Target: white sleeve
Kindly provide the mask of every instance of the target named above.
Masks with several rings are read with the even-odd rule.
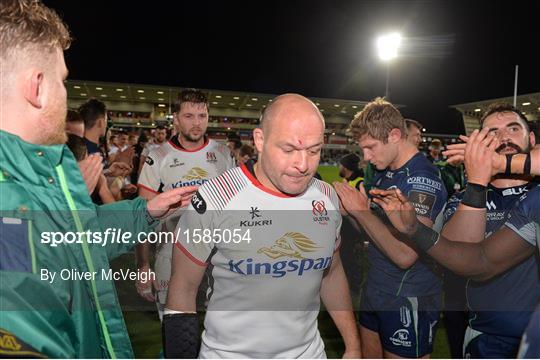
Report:
[[[138,182],[138,186],[157,193],[160,191],[160,187],[162,183],[161,178],[159,172],[159,164],[155,159],[153,152],[149,152],[151,153],[146,157],[145,162],[141,171]]]
[[[141,156],[145,156],[146,158],[148,156],[150,151],[148,145],[147,145],[142,149],[141,154]]]

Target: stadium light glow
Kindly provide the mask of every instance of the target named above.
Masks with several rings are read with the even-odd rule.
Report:
[[[377,46],[379,58],[384,61],[388,61],[393,59],[397,57],[398,53],[398,49],[401,43],[402,38],[400,33],[392,33],[387,35],[381,36],[377,39]]]
[[[529,102],[525,102],[521,104],[523,105],[521,106],[527,106],[532,104]]]
[[[479,108],[477,108],[473,111],[476,112],[481,112],[481,109]]]

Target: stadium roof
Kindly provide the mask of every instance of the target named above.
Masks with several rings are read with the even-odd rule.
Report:
[[[186,88],[151,85],[101,82],[78,80],[67,80],[66,85],[69,100],[73,102],[81,102],[93,97],[108,103],[125,103],[150,105],[157,109],[169,111],[179,92]],[[241,111],[244,117],[258,117],[262,109],[269,104],[276,95],[248,92],[207,89],[200,89],[208,94],[212,112],[217,115],[221,112],[230,114],[230,111]],[[325,116],[336,116],[351,119],[354,114],[362,109],[367,102],[350,100],[323,98],[311,98]]]
[[[483,115],[489,104],[496,102],[505,102],[513,104],[513,96],[508,97],[484,100],[456,105],[452,105],[451,107],[456,109],[462,113],[463,117],[464,126],[467,134],[469,134],[479,126],[479,120]],[[516,96],[516,107],[526,116],[529,121],[538,121],[540,118],[540,92],[520,95]]]

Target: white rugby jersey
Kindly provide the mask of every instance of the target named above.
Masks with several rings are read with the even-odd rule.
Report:
[[[201,185],[210,179],[219,175],[228,169],[235,166],[228,147],[208,138],[202,147],[192,150],[188,150],[181,147],[175,137],[162,145],[151,150],[147,157],[138,181],[138,186],[157,193],[179,187],[195,185]]]
[[[213,287],[206,314],[200,357],[207,358],[272,358],[325,357],[324,346],[317,327],[317,317],[320,306],[320,288],[324,270],[330,268],[332,257],[339,244],[341,218],[337,194],[329,184],[313,178],[304,194],[296,196],[287,196],[264,188],[246,167],[242,166],[230,170],[201,186],[178,224],[176,231],[178,235],[176,246],[198,265],[205,266],[211,264]],[[204,235],[205,230],[212,232],[211,239],[199,239],[197,234]]]

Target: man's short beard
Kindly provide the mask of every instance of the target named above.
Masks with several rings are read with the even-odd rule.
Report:
[[[46,138],[42,141],[42,145],[54,145],[65,144],[67,141],[67,134],[64,130],[63,132],[55,134],[51,134]]]
[[[204,137],[204,135],[202,132],[201,135],[197,138],[192,137],[189,133],[187,133],[181,132],[181,136],[185,139],[190,142],[194,142],[194,143],[199,141],[200,139]]]
[[[65,130],[65,114],[64,117],[61,121],[49,121],[46,116],[40,123],[40,128],[39,130],[41,133],[39,144],[42,145],[52,145],[65,144],[67,141],[67,134]]]

